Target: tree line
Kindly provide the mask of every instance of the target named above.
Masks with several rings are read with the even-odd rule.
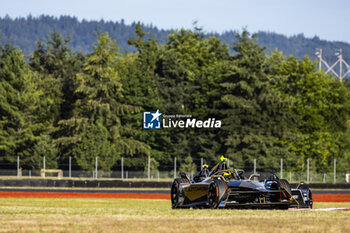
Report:
[[[124,20],[117,21],[93,20],[79,20],[75,17],[69,16],[62,16],[58,17],[43,15],[36,17],[30,15],[26,17],[12,18],[8,16],[0,17],[0,45],[4,45],[8,42],[21,49],[26,54],[32,53],[36,48],[36,41],[39,39],[47,39],[48,35],[55,30],[59,31],[65,37],[70,37],[71,41],[70,45],[73,51],[79,51],[85,54],[93,51],[93,46],[95,39],[95,33],[99,31],[108,32],[110,37],[118,42],[118,46],[121,48],[120,52],[135,52],[136,48],[126,43],[130,37],[135,35],[136,22],[127,25]],[[323,58],[328,62],[333,64],[337,59],[334,54],[336,49],[343,48],[343,57],[349,64],[350,58],[350,44],[345,42],[329,41],[323,40],[316,36],[312,38],[307,38],[302,34],[294,35],[289,37],[277,33],[258,31],[258,42],[261,46],[265,46],[268,52],[272,51],[276,48],[281,51],[283,51],[286,56],[293,55],[300,59],[308,54],[312,59],[316,59],[315,52],[316,48],[323,48]],[[160,43],[164,43],[168,42],[168,36],[173,30],[168,30],[160,29],[155,26],[142,24],[143,29],[151,33],[145,37],[148,39],[153,37]],[[214,36],[231,46],[232,44],[237,42],[235,35],[238,31],[232,30],[221,33],[205,33],[206,38],[210,38],[210,36]],[[232,46],[229,52],[233,52]]]
[[[8,43],[0,48],[0,163],[13,162],[20,156],[24,168],[39,169],[42,165],[42,157],[46,156],[47,168],[56,168],[71,156],[80,169],[93,170],[95,157],[99,158],[100,170],[108,171],[115,168],[123,155],[125,166],[136,170],[145,169],[147,158],[151,158],[152,169],[160,169],[171,165],[175,156],[181,165],[196,170],[192,158],[203,158],[209,164],[217,161],[220,155],[224,155],[230,159],[235,167],[247,168],[252,167],[253,159],[257,159],[258,167],[277,168],[281,157],[288,162],[289,169],[296,171],[304,170],[305,160],[310,159],[316,172],[328,172],[332,170],[333,159],[337,159],[338,171],[346,171],[350,165],[349,148],[350,135],[348,119],[350,108],[349,81],[342,82],[316,68],[317,62],[306,56],[300,59],[292,55],[288,56],[277,50],[267,53],[265,48],[258,44],[257,35],[252,35],[246,30],[236,35],[236,42],[230,47],[215,36],[208,37],[198,28],[191,30],[176,30],[169,34],[166,44],[148,36],[139,22],[135,27],[135,36],[128,39],[128,45],[134,47],[134,52],[120,53],[121,49],[108,33],[97,32],[92,51],[86,54],[74,51],[69,37],[64,37],[57,30],[50,34],[48,40],[38,42],[31,58],[25,58],[21,50]],[[195,118],[204,120],[209,118],[222,119],[222,128],[172,128],[157,130],[146,130],[142,128],[142,112],[159,110],[163,113],[191,115]]]

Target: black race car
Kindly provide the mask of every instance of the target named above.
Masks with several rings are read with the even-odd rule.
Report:
[[[274,173],[264,174],[264,177],[259,174],[250,174],[246,173],[241,169],[228,169],[226,163],[226,159],[222,159],[210,172],[206,166],[198,173],[194,177],[191,181],[185,173],[180,172],[181,178],[174,179],[171,189],[171,200],[172,208],[236,208],[257,208],[280,209],[287,209],[291,207],[300,208],[312,208],[312,194],[311,190],[306,184],[302,183],[295,189],[291,189],[289,182],[283,179],[279,179]]]

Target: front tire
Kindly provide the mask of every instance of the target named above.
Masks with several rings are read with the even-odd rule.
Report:
[[[182,180],[179,178],[178,178],[174,180],[171,188],[171,199],[172,209],[176,209],[178,206],[179,192],[180,194],[179,190],[179,186]]]
[[[212,209],[217,209],[226,191],[227,186],[225,182],[226,181],[219,180],[217,179],[213,181],[209,186],[207,197],[207,199],[209,206]]]

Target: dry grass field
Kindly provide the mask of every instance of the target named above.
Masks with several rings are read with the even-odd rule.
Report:
[[[0,198],[0,232],[192,232],[212,232],[216,233],[223,232],[350,232],[350,211],[333,211],[323,212],[301,211],[267,210],[227,210],[189,209],[171,210],[169,200],[113,199],[63,198],[59,199],[51,198]],[[314,208],[343,207],[350,208],[350,203],[316,203]]]

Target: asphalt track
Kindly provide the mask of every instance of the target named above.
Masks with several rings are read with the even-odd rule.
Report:
[[[90,189],[51,189],[41,188],[37,189],[25,188],[17,189],[19,188],[0,188],[0,197],[22,197],[45,198],[116,198],[139,199],[163,199],[170,200],[170,190],[158,189]],[[313,198],[315,202],[350,202],[350,190],[313,190]]]
[[[170,188],[169,190],[165,189],[71,189],[67,188],[61,189],[39,188],[0,188],[0,192],[34,192],[43,193],[41,192],[50,193],[131,193],[140,194],[138,193],[144,194],[142,193],[151,194],[170,194]],[[342,194],[346,194],[350,195],[350,190],[313,190],[312,194],[336,194],[334,195]]]
[[[136,199],[170,199],[170,195],[168,190],[111,190],[75,189],[0,189],[0,197],[16,198],[20,197],[21,198],[113,198]]]

